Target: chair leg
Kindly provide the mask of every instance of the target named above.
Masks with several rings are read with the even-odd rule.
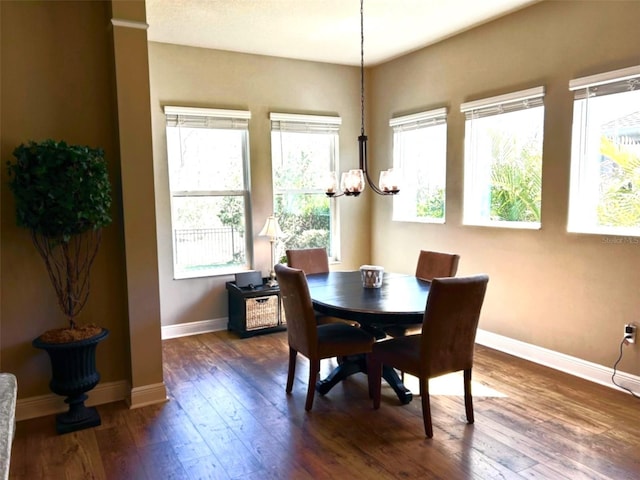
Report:
[[[288,373],[286,389],[286,393],[291,393],[293,385],[295,374],[296,365],[297,351],[290,347],[289,350],[289,360]]]
[[[430,405],[429,390],[429,382],[428,378],[422,377],[419,380],[421,400],[422,402],[423,420],[425,431],[426,437],[431,438],[433,437],[433,433],[431,415]]]
[[[472,369],[464,369],[464,393],[465,407],[467,420],[469,424],[474,424],[474,416],[472,396],[471,387],[471,377]]]
[[[380,406],[381,396],[382,363],[372,354],[368,354],[367,357],[368,379],[369,394],[372,399],[373,397],[373,408],[378,410]]]
[[[316,384],[320,367],[320,360],[310,360],[309,365],[309,378],[307,394],[305,406],[305,411],[310,411],[312,407],[314,398]]]

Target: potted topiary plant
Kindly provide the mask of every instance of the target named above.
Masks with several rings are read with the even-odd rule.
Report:
[[[47,331],[33,341],[33,346],[47,351],[51,362],[52,378],[49,385],[53,392],[65,397],[70,409],[56,417],[56,427],[59,434],[99,425],[101,420],[96,409],[85,407],[86,393],[98,384],[100,377],[95,365],[95,351],[98,343],[108,336],[108,330],[94,325],[79,326],[76,318],[88,301],[90,290],[90,270],[100,245],[102,228],[110,223],[111,189],[103,151],[85,146],[69,145],[62,141],[47,140],[20,145],[14,151],[15,163],[8,162],[9,186],[15,197],[17,225],[29,229],[34,245],[44,261],[60,307],[67,319],[67,326]]]

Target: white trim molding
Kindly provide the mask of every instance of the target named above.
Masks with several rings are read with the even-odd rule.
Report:
[[[612,383],[611,378],[613,373],[613,369],[531,344],[479,329],[476,338],[476,343],[531,361],[595,383],[628,393]],[[616,382],[637,394],[640,394],[640,377],[618,371],[616,375]]]
[[[111,22],[114,27],[119,27],[139,29],[144,30],[148,30],[149,26],[146,22],[142,22],[129,20],[118,19],[112,18]]]
[[[150,405],[161,403],[168,401],[167,393],[165,383],[159,383],[132,388],[130,397],[127,402],[130,409],[134,409]]]
[[[161,326],[161,336],[162,340],[205,333],[215,332],[227,329],[228,322],[228,318],[224,318],[212,319],[173,325]]]

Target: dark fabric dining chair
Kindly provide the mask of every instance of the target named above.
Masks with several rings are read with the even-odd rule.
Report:
[[[459,263],[460,255],[456,254],[432,251],[421,250],[418,258],[415,276],[420,279],[431,282],[434,278],[453,277],[456,275]],[[421,330],[421,324],[410,323],[386,326],[383,330],[388,336],[397,337],[419,334]]]
[[[456,254],[440,252],[421,250],[418,259],[415,276],[421,280],[431,281],[435,278],[448,277],[452,277],[456,275],[459,263],[460,255]]]
[[[362,329],[353,327],[339,322],[330,322],[326,324],[318,325],[316,321],[306,277],[302,270],[289,267],[281,264],[276,264],[275,269],[286,314],[289,350],[289,362],[286,392],[291,393],[294,381],[297,355],[299,353],[309,358],[309,375],[305,407],[307,411],[311,410],[314,398],[315,387],[320,369],[320,360],[327,358],[370,353],[374,342],[374,337]]]
[[[381,377],[383,364],[402,370],[419,378],[425,434],[429,439],[433,437],[429,392],[429,379],[457,371],[463,371],[465,408],[468,424],[474,422],[471,386],[475,339],[481,310],[489,278],[484,274],[464,277],[434,278],[428,295],[421,334],[389,339],[375,343],[369,359],[369,387],[375,409],[379,409],[381,398]]]
[[[325,248],[308,248],[304,249],[290,249],[286,250],[287,263],[290,267],[303,270],[305,274],[328,273],[329,271],[329,264],[327,252]]]
[[[325,248],[306,248],[304,249],[290,249],[286,250],[287,263],[289,267],[303,270],[306,275],[329,272],[329,264],[327,252]],[[318,324],[333,323],[344,323],[353,326],[359,327],[361,325],[357,322],[323,315],[320,313],[316,313],[316,319]]]

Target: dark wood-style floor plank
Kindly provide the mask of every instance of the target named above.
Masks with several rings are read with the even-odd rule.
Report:
[[[401,405],[389,386],[383,388],[381,409],[373,411],[364,374],[354,375],[324,396],[317,395],[311,413],[304,410],[309,363],[300,355],[292,395],[284,393],[287,372],[288,350],[286,332],[241,339],[226,331],[163,341],[168,403],[130,410],[121,402],[100,406],[102,426],[62,436],[56,435],[52,416],[19,422],[14,440],[10,479],[91,479],[122,480],[191,479],[249,480],[357,478],[362,479],[574,479],[597,480],[640,479],[640,402],[627,394],[543,367],[478,345],[473,376],[475,425],[467,425],[459,373],[433,380],[430,384],[434,439],[425,439],[419,395],[408,405]],[[326,376],[336,365],[335,359],[323,361],[321,375]],[[407,376],[407,384],[415,390],[416,380]]]

